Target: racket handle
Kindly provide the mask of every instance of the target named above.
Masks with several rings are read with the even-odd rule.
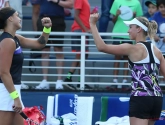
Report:
[[[29,121],[28,124],[29,125],[31,125],[31,122],[35,124],[36,125],[40,125],[40,124],[30,119],[30,121],[27,116],[24,112],[21,112],[20,114],[24,119]]]
[[[24,112],[21,112],[20,114],[25,120],[28,119],[28,118]]]
[[[28,118],[24,112],[21,112],[20,114],[25,120],[28,119]],[[14,106],[13,107],[14,109]]]

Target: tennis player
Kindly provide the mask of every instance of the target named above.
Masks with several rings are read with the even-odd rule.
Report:
[[[165,63],[164,58],[162,54],[158,48],[153,44],[149,42],[146,42],[146,37],[149,36],[152,40],[157,31],[157,23],[154,21],[149,22],[147,18],[141,17],[137,17],[130,21],[124,21],[124,22],[128,27],[129,25],[129,31],[128,31],[130,39],[136,41],[136,45],[132,45],[127,43],[119,45],[109,45],[104,43],[99,34],[96,26],[96,22],[97,22],[99,18],[99,14],[95,13],[90,16],[90,25],[94,40],[98,50],[109,54],[120,55],[127,55],[129,59],[129,66],[131,71],[132,81],[132,90],[130,100],[129,113],[130,121],[130,125],[154,125],[155,121],[159,119],[162,108],[163,99],[163,95],[158,80],[159,72],[160,70],[165,78]]]
[[[44,27],[43,32],[40,37],[36,40],[26,38],[20,35],[16,35],[16,31],[21,28],[21,20],[19,17],[18,13],[13,9],[9,7],[5,7],[0,10],[0,27],[3,31],[3,32],[0,37],[0,125],[24,125],[23,120],[23,119],[19,113],[22,111],[23,105],[21,98],[20,90],[21,88],[21,78],[23,61],[24,57],[23,58],[22,48],[42,48],[46,45],[51,29],[52,24],[50,19],[48,18],[44,18],[41,20]]]

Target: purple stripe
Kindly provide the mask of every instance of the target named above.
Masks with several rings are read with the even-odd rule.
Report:
[[[22,53],[22,51],[21,47],[17,50],[15,50],[14,54],[18,54]]]

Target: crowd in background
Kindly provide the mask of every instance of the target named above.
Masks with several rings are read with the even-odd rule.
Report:
[[[42,31],[43,28],[40,20],[44,17],[49,17],[52,21],[52,32],[65,32],[66,25],[65,22],[65,16],[70,16],[69,9],[74,9],[74,15],[72,15],[74,18],[73,23],[71,27],[71,32],[85,32],[90,33],[89,18],[90,14],[98,11],[98,7],[92,8],[88,0],[39,0],[1,0],[0,8],[10,6],[14,8],[18,12],[20,17],[23,18],[22,11],[22,6],[32,4],[32,22],[34,31]],[[158,25],[158,31],[154,38],[157,46],[161,51],[165,51],[165,47],[164,43],[165,41],[165,37],[159,34],[165,33],[165,1],[163,0],[105,0],[101,0],[101,6],[97,6],[101,8],[101,15],[99,21],[99,32],[106,32],[110,21],[112,21],[114,25],[111,33],[127,33],[128,27],[122,22],[125,20],[130,20],[137,17],[141,16],[145,16],[148,20],[152,21],[156,21]],[[68,76],[63,80],[62,76],[58,75],[56,83],[56,89],[64,89],[64,87],[73,90],[77,89],[81,86],[77,85],[67,84],[63,84],[63,82],[72,82],[72,76],[75,72],[76,69],[73,67],[80,67],[80,61],[73,61],[71,67],[71,68],[68,72]],[[111,36],[115,42],[111,43],[116,45],[125,43],[134,44],[133,42],[129,40],[129,36]],[[39,85],[34,88],[36,89],[50,89],[48,79],[46,75],[44,75],[43,79]],[[127,90],[131,89],[127,86],[117,85],[119,86],[109,86],[108,89],[114,89],[112,90],[120,89]],[[119,82],[116,76],[117,76],[119,72],[117,69],[113,71],[114,78],[112,82],[117,83]],[[63,46],[54,46],[54,51],[63,52]],[[53,41],[51,40],[47,43],[56,44],[63,44],[63,41],[59,40]],[[72,49],[73,52],[77,52],[81,51],[80,46],[73,46]],[[64,59],[64,55],[61,53],[56,53],[56,59]],[[123,55],[122,57],[116,55],[114,60],[127,59],[127,57]],[[49,54],[44,52],[41,57],[43,59],[49,59]],[[49,66],[49,61],[42,61],[41,65],[45,67]],[[63,61],[57,61],[56,64],[57,67],[63,67]],[[63,68],[57,68],[57,74],[63,74]],[[43,67],[42,72],[43,74],[48,74],[48,69]],[[114,68],[119,68],[120,66],[119,62],[114,62]],[[42,51],[50,51],[50,46],[46,46]],[[64,36],[50,36],[50,38],[64,38]],[[28,89],[28,85],[22,84],[22,89]],[[76,54],[75,58],[76,60],[80,59],[80,54]],[[122,83],[128,83],[127,78],[123,78]],[[81,41],[72,41],[72,44],[79,44]],[[88,85],[85,85],[85,89],[92,89],[92,87]],[[128,71],[124,69],[124,75],[128,75]],[[128,67],[128,63],[124,63],[124,67],[126,68]],[[165,84],[165,80],[161,79],[160,82]],[[79,38],[79,36],[73,36],[73,38]],[[80,82],[80,76],[77,81]],[[86,47],[86,51],[88,51],[88,47]],[[86,53],[86,59],[88,56]],[[145,38],[148,40],[150,38]],[[88,41],[85,42],[88,44]]]

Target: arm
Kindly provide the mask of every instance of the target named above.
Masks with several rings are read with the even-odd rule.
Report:
[[[14,84],[10,73],[11,62],[12,63],[13,54],[16,48],[15,42],[11,39],[8,38],[4,39],[2,42],[1,40],[0,51],[0,75],[1,79],[3,82],[5,86],[9,93],[14,92],[12,91],[16,91],[15,90]]]
[[[118,18],[118,17],[121,13],[122,12],[118,9],[116,12],[116,15],[113,15],[113,16],[112,20],[114,24],[115,24]]]
[[[115,45],[109,45],[105,44],[101,37],[100,36],[97,29],[96,25],[90,24],[91,30],[94,40],[95,43],[98,50],[102,52],[109,53],[107,54],[122,55],[126,55],[130,56],[129,55],[131,52],[133,48],[131,44],[127,44]]]
[[[79,17],[80,10],[79,9],[75,9],[74,20],[75,18],[75,20],[81,28],[82,29],[86,32],[89,32],[89,29],[85,27],[85,26]]]
[[[115,24],[118,18],[118,16],[121,14],[116,14],[118,15],[113,15],[112,22]]]
[[[18,38],[20,42],[22,47],[29,48],[39,49],[43,48],[46,44],[48,40],[50,31],[51,29],[52,24],[50,18],[44,18],[40,21],[42,21],[42,25],[45,27],[42,34],[37,40],[26,38],[20,35],[16,35]],[[48,31],[48,32],[44,30],[47,29]]]
[[[5,3],[5,7],[10,7],[9,2],[10,1],[6,1]]]
[[[36,41],[36,39],[32,39],[26,38],[20,35],[16,35],[19,40],[22,47],[25,48],[40,49],[44,48],[48,40],[49,36],[49,34],[43,33],[42,34]]]
[[[73,0],[65,0],[67,1],[60,0],[59,3],[59,5],[65,8],[67,8],[72,9],[73,7]]]
[[[67,8],[72,9],[73,7],[73,0],[68,0],[62,1],[64,0],[60,0],[59,1],[58,5],[62,6],[63,8]],[[48,0],[49,1],[53,1],[51,2],[57,3],[58,1],[59,0]]]

